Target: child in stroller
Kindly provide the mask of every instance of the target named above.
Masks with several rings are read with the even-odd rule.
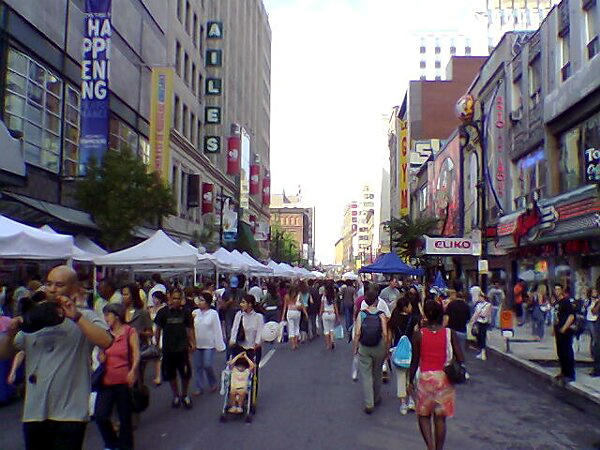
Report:
[[[247,402],[255,369],[255,363],[247,356],[246,352],[241,352],[227,364],[231,369],[228,398],[228,405],[227,412],[235,414],[242,414],[248,402]]]

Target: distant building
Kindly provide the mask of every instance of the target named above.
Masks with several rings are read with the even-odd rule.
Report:
[[[311,264],[314,264],[315,247],[315,207],[303,205],[300,193],[294,196],[288,196],[284,193],[282,194],[273,194],[271,197],[271,205],[270,209],[271,219],[271,225],[278,224],[283,230],[292,234],[301,252],[300,256]]]

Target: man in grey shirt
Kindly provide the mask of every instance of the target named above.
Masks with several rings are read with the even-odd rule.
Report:
[[[398,288],[399,283],[397,277],[392,277],[389,283],[389,285],[380,292],[379,297],[383,299],[387,304],[391,311],[392,310],[396,302],[400,296],[400,292]]]
[[[25,350],[27,388],[23,414],[25,445],[28,450],[47,449],[82,449],[86,426],[89,419],[88,411],[91,369],[90,365],[92,350],[96,345],[103,349],[111,345],[112,339],[103,320],[91,310],[78,310],[71,297],[77,289],[77,274],[68,266],[58,266],[48,273],[45,290],[47,301],[57,303],[57,316],[64,318],[56,325],[44,326],[36,331],[24,332],[21,328],[24,322],[22,316],[12,320],[7,334],[0,342],[0,358],[8,357],[16,350]]]

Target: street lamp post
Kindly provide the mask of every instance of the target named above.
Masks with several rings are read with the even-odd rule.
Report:
[[[477,181],[476,186],[478,198],[478,209],[477,220],[479,227],[481,238],[481,250],[478,261],[478,269],[480,282],[480,286],[485,293],[487,290],[487,272],[480,269],[480,261],[487,261],[487,247],[485,239],[487,226],[486,206],[486,191],[485,187],[486,159],[485,143],[483,133],[485,122],[484,107],[483,102],[479,102],[481,112],[480,119],[475,119],[475,108],[477,101],[472,94],[465,94],[457,103],[456,108],[457,116],[462,123],[459,128],[461,150],[464,150],[470,142],[477,160]],[[471,133],[468,131],[473,130],[477,142],[471,142]]]

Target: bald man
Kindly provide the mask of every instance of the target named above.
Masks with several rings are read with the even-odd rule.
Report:
[[[103,349],[109,347],[112,342],[112,337],[107,330],[106,325],[97,314],[89,310],[79,310],[71,297],[75,294],[77,287],[77,274],[67,266],[58,266],[51,270],[46,279],[45,289],[48,301],[57,303],[65,319],[60,324],[46,327],[31,333],[21,331],[22,318],[18,317],[12,320],[7,334],[0,344],[0,358],[8,356],[16,350],[25,350],[27,388],[23,416],[25,445],[28,450],[47,449],[82,449],[86,427],[88,420],[91,369],[90,363],[93,347],[98,346]]]

